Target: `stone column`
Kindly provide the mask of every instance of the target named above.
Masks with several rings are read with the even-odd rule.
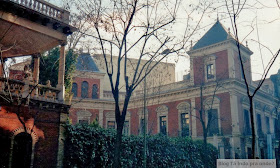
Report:
[[[60,121],[59,130],[58,145],[57,162],[57,168],[62,168],[63,166],[64,150],[64,139],[65,141],[64,133],[65,129],[64,127],[67,121],[68,115],[66,113],[62,112],[60,114]]]
[[[40,58],[40,54],[39,53],[37,54],[32,55],[33,59],[34,57],[34,62],[33,75],[33,79],[35,84],[37,84],[39,81],[39,72]]]
[[[237,153],[241,158],[241,154],[240,151],[241,147],[240,136],[242,133],[240,129],[239,112],[240,111],[239,106],[239,98],[237,95],[237,93],[231,92],[230,93],[230,102],[231,118],[232,124],[231,122],[232,130],[232,136],[230,140],[230,143],[232,148],[231,152],[232,158],[235,158],[235,153]]]
[[[59,64],[58,79],[58,83],[57,88],[60,89],[60,92],[58,96],[58,100],[63,101],[64,101],[65,89],[64,83],[65,69],[65,48],[66,42],[62,42],[64,43],[61,43],[60,52]]]
[[[191,114],[192,114],[191,117],[192,115],[191,120],[192,125],[191,134],[192,138],[196,138],[197,136],[196,122],[197,118],[196,117],[195,102],[195,98],[191,98],[191,111],[192,109]]]
[[[100,109],[99,110],[99,122],[98,120],[99,126],[103,128],[103,118],[104,108]]]

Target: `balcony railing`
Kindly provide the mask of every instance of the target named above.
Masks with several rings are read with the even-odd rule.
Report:
[[[22,98],[28,98],[45,101],[52,102],[58,102],[58,95],[60,91],[59,89],[50,86],[38,84],[35,84],[26,80],[24,81],[9,79],[4,78],[0,78],[0,84],[1,82],[0,89],[0,94],[9,95]]]
[[[7,0],[13,2],[20,5],[32,10],[36,11],[40,13],[48,16],[55,19],[68,24],[69,22],[69,18],[70,14],[69,12],[54,5],[43,0]]]

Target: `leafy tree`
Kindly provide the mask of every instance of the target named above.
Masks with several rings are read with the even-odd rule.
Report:
[[[58,75],[59,59],[60,51],[58,47],[57,47],[43,54],[40,60],[40,70],[39,83],[46,83],[47,80],[50,80],[52,86],[54,87],[57,85]],[[70,50],[68,50],[66,54],[65,67],[65,88],[67,93],[71,93],[72,81],[72,76],[76,68],[75,66],[78,55],[79,54],[75,53],[71,48]]]

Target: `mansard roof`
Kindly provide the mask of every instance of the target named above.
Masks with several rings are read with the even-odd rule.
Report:
[[[95,62],[89,53],[82,53],[82,55],[81,53],[77,59],[76,68],[76,69],[80,71],[96,72],[100,72]]]
[[[206,33],[192,48],[193,50],[201,48],[214,44],[227,40],[228,36],[228,33],[223,26],[219,21],[218,19],[217,21]]]

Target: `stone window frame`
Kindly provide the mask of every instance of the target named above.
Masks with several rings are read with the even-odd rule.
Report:
[[[207,126],[208,122],[208,112],[210,109],[215,110],[213,109],[217,110],[218,120],[217,118],[218,122],[218,128],[219,130],[218,133],[219,131],[218,135],[221,134],[222,130],[221,129],[221,121],[220,117],[221,119],[220,112],[220,99],[216,96],[214,96],[214,98],[213,104],[211,109],[211,105],[213,97],[213,96],[209,96],[211,97],[206,98],[203,102],[205,113],[205,123]],[[209,132],[208,133],[209,135]]]
[[[86,98],[90,97],[88,96],[89,94],[89,83],[87,81],[83,81],[81,87],[81,98]],[[87,86],[87,90],[86,91],[82,91],[86,88],[84,87]],[[85,97],[83,95],[83,93],[87,93]],[[87,85],[84,85],[85,84]]]
[[[248,136],[252,134],[251,130],[252,126],[251,125],[250,110],[249,110],[250,108],[246,106],[243,105],[242,111],[243,123],[243,128],[245,136]],[[246,129],[245,126],[246,128],[246,124],[247,122],[245,120],[245,110],[247,110],[248,111],[249,129],[250,133],[248,134],[246,133]]]
[[[90,121],[90,119],[92,115],[92,113],[86,110],[81,110],[76,113],[77,117],[77,123],[81,123],[78,121],[83,120],[87,120],[89,125]]]
[[[273,125],[272,121],[273,117],[273,112],[272,108],[268,105],[264,105],[263,108],[264,117],[265,133],[267,134],[271,134],[274,130],[272,132],[272,123]],[[269,131],[268,131],[266,118],[267,116],[269,120]]]
[[[98,99],[99,88],[98,84],[93,84],[92,87],[92,93],[91,98],[94,99]],[[96,92],[94,92],[94,86],[96,86]],[[96,97],[93,97],[93,94],[96,93]]]
[[[31,161],[31,165],[33,165],[34,161],[35,149],[35,145],[38,141],[38,137],[36,133],[34,133],[36,132],[30,129],[31,128],[26,128],[27,133],[26,131],[25,133],[25,130],[23,127],[18,127],[18,128],[12,131],[12,134],[10,139],[11,141],[10,145],[12,146],[10,146],[11,152],[10,150],[10,154],[9,158],[10,156],[9,167],[13,166],[12,165],[13,149],[14,144],[14,140],[17,135],[21,133],[24,133],[30,134],[30,135],[32,139],[32,146]]]
[[[160,106],[156,108],[157,118],[157,129],[159,134],[160,132],[160,117],[165,116],[166,116],[166,135],[168,135],[168,127],[169,129],[168,124],[169,126],[168,121],[168,113],[169,109],[168,106],[164,105],[160,105]]]
[[[180,133],[180,137],[182,133],[182,127],[181,122],[182,118],[181,114],[184,113],[188,113],[189,115],[189,136],[191,136],[191,106],[189,102],[182,102],[178,104],[176,108],[177,108],[178,112],[178,120],[179,118],[178,125],[178,129]]]
[[[143,108],[140,108],[137,113],[138,117],[139,122],[138,120],[139,125],[138,129],[139,135],[142,134],[141,127],[140,129],[141,125],[141,120],[144,119],[144,112]],[[146,115],[145,113],[146,117],[146,134],[150,133],[149,132],[148,127],[149,129],[148,124],[149,126],[148,118],[149,114],[148,116],[148,110],[146,107],[145,111],[146,109]]]
[[[107,130],[108,122],[108,121],[112,121],[115,122],[115,130],[117,126],[117,124],[115,118],[115,113],[114,111],[110,111],[106,113],[105,116],[105,127]],[[128,110],[126,116],[125,121],[128,121],[129,128],[128,135],[131,135],[131,112],[129,111]]]
[[[73,93],[73,97],[78,97],[78,84],[75,82],[73,82],[71,92]],[[73,91],[74,86],[76,86],[75,94]]]
[[[255,127],[256,131],[254,132],[256,132],[258,136],[262,136],[258,134],[260,133],[264,134],[264,128],[263,130],[264,125],[264,121],[263,116],[261,112],[257,111],[259,109],[256,109],[255,117],[256,123],[255,122],[256,126],[256,129]],[[258,114],[260,116],[261,128],[259,128],[258,118]],[[259,132],[260,131],[262,132]]]
[[[204,77],[206,82],[211,81],[215,81],[216,79],[217,74],[216,71],[216,60],[217,56],[213,54],[212,55],[208,55],[210,56],[205,57],[204,62],[204,75],[205,73]],[[208,70],[207,69],[210,64],[214,65],[213,66],[213,76],[215,77],[208,79],[208,73],[207,75]]]

